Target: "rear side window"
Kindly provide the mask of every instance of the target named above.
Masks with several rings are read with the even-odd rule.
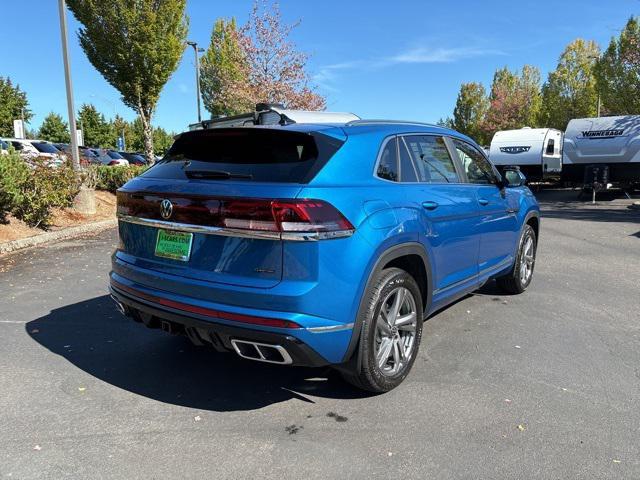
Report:
[[[480,184],[493,184],[495,176],[491,165],[487,159],[475,148],[466,142],[456,139],[452,139],[459,157],[467,176],[469,183]]]
[[[397,182],[399,177],[398,174],[397,147],[397,142],[395,137],[387,142],[380,155],[380,159],[378,163],[377,174],[378,177],[386,180]]]
[[[402,137],[417,169],[418,181],[428,183],[458,183],[459,179],[453,161],[446,146],[444,139],[438,136],[418,135]]]
[[[219,180],[230,179],[239,179],[245,181],[291,183],[308,183],[332,157],[342,145],[343,141],[318,132],[301,132],[246,127],[248,128],[215,129],[187,132],[179,137],[165,156],[157,165],[147,171],[144,175],[158,178],[187,178]]]

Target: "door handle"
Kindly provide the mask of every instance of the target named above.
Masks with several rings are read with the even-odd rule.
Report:
[[[426,209],[427,210],[434,210],[440,205],[436,202],[432,201],[424,201],[426,202],[422,202],[422,207]]]
[[[479,198],[481,199],[478,199],[478,203],[483,206],[485,206],[489,204],[489,200],[483,198]]]

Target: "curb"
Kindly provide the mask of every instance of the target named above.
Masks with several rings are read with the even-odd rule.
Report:
[[[53,232],[48,232],[30,237],[15,240],[3,243],[0,243],[0,255],[60,240],[68,239],[91,233],[96,233],[103,230],[117,226],[117,219],[112,219],[63,229]]]

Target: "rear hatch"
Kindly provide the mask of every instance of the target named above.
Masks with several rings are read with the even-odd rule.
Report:
[[[312,179],[344,142],[341,129],[332,128],[322,132],[293,130],[278,128],[245,128],[204,130],[185,133],[179,137],[163,160],[118,191],[118,208],[120,239],[119,259],[144,268],[203,281],[262,288],[273,287],[282,280],[283,254],[282,228],[300,228],[299,218],[310,205],[298,205],[290,201],[296,198],[302,187]],[[316,211],[326,214],[326,205],[317,205]]]

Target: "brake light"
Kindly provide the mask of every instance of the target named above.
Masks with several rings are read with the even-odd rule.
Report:
[[[114,166],[119,165],[119,162],[115,160],[113,160],[108,163],[108,166]]]
[[[128,221],[149,224],[155,220],[180,224],[182,229],[201,231],[210,227],[213,234],[255,234],[256,238],[278,238],[286,240],[312,240],[344,237],[353,234],[355,227],[334,206],[324,200],[304,199],[267,199],[208,197],[197,195],[169,195],[155,192],[143,193],[124,192],[117,192],[117,211],[120,218],[127,217]],[[161,216],[160,203],[165,200],[172,202],[172,209],[169,218]]]
[[[340,232],[352,233],[354,229],[353,225],[332,205],[324,201],[303,199],[299,200],[230,200],[222,202],[221,215],[223,226],[228,228],[287,233],[333,233],[335,237]]]

